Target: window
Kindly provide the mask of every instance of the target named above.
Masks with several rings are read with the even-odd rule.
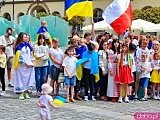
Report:
[[[97,8],[95,10],[94,8],[94,13],[93,17],[94,23],[98,22],[103,20],[102,15],[103,11],[101,9]]]

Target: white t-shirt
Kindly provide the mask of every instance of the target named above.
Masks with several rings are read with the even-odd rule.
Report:
[[[9,44],[15,43],[14,42],[16,38],[12,37],[14,36],[9,36],[9,38],[6,38],[4,34],[3,36],[0,37],[0,45],[2,45],[6,46],[6,48],[5,52],[7,55],[7,57],[13,57],[14,56],[13,51],[13,45],[7,46]]]
[[[142,67],[144,67],[149,71],[144,71],[142,72],[141,70],[139,78],[146,78],[144,77],[149,78],[150,78],[150,72],[147,72],[152,70],[150,62],[141,62],[140,65],[142,70]]]
[[[128,65],[127,54],[126,54],[123,59],[123,65]],[[121,54],[118,54],[117,59],[120,59],[121,58]],[[130,60],[133,60],[133,57],[130,53]]]
[[[68,71],[69,74],[72,75],[70,74],[76,75],[76,71],[74,70],[76,70],[76,66],[77,58],[72,56],[73,57],[66,56],[63,61],[63,62],[62,66],[66,67]],[[68,76],[68,75],[64,69],[64,75],[67,76]]]
[[[137,61],[137,62],[141,62],[141,60],[142,56],[141,58],[142,53],[146,53],[147,55],[147,61],[149,61],[150,57],[150,52],[147,47],[145,50],[144,50],[140,48],[138,48],[136,52],[136,57],[138,58]]]
[[[54,58],[58,61],[62,63],[63,55],[64,53],[62,49],[58,48],[58,51],[53,48],[50,48],[49,53],[53,54]],[[50,63],[51,67],[53,65],[58,68],[59,68],[61,67],[57,64],[53,62],[51,61],[53,60],[50,61],[51,65]]]
[[[133,59],[132,70],[132,72],[136,72],[136,67],[135,58],[134,54],[136,53],[131,53],[133,54],[130,54]]]
[[[48,51],[49,50],[48,46],[39,45],[41,46],[37,45],[35,45],[34,50],[34,55],[36,58],[41,57],[41,59],[35,61],[37,62],[36,67],[48,66],[48,56],[49,58]]]
[[[40,104],[46,106],[46,108],[40,108],[39,111],[40,113],[44,113],[42,112],[50,114],[50,102],[54,101],[53,100],[53,98],[51,96],[47,95],[41,95],[38,101],[39,101]]]
[[[151,63],[153,71],[154,70],[159,70],[160,68],[160,60],[152,60]]]

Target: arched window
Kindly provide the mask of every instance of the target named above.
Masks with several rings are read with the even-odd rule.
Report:
[[[21,12],[17,15],[18,21],[19,24],[19,17],[24,16],[22,15],[26,15],[22,12]]]
[[[103,20],[102,15],[103,11],[101,9],[97,8],[95,9],[94,9],[93,13],[94,13],[93,17],[94,23],[98,22]]]
[[[11,21],[11,17],[9,13],[5,13],[4,12],[3,17],[9,21]]]

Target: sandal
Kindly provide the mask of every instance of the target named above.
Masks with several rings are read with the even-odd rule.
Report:
[[[78,96],[74,98],[77,98],[75,99],[81,100],[83,99]]]
[[[74,103],[77,101],[72,98],[69,100]]]

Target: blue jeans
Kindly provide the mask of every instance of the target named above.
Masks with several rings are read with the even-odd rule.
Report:
[[[43,86],[45,79],[46,81],[47,70],[47,66],[43,66],[45,67],[35,67],[35,73],[36,87],[37,91],[41,92],[42,91],[41,88],[42,84]]]

